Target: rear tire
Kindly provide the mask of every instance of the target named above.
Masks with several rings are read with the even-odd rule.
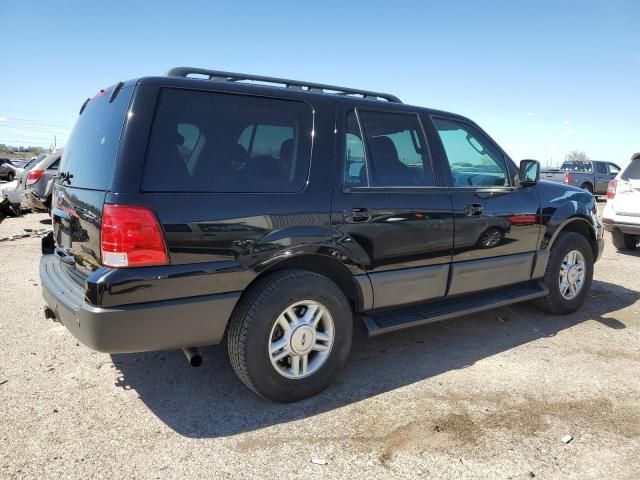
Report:
[[[619,250],[635,250],[637,247],[639,239],[639,236],[635,235],[626,234],[615,228],[612,232],[612,238],[614,246]]]
[[[284,270],[269,275],[255,283],[241,298],[231,317],[228,335],[228,348],[231,365],[242,382],[256,393],[268,399],[279,402],[294,402],[314,395],[322,391],[334,381],[345,363],[351,348],[353,322],[350,304],[338,286],[328,278],[312,272],[300,270]],[[322,315],[314,326],[314,309]]]
[[[580,188],[587,191],[592,194],[593,194],[593,186],[589,183],[586,182],[582,184]]]
[[[558,315],[572,313],[579,309],[586,299],[592,283],[594,262],[593,253],[591,246],[584,236],[573,232],[560,232],[552,248],[543,280],[550,292],[547,296],[533,300],[533,305],[541,311]],[[574,290],[566,291],[561,281],[565,279],[565,286],[573,281]],[[573,258],[578,259],[571,268],[571,255],[576,252]],[[581,274],[580,272],[579,263],[583,266]],[[582,281],[578,282],[581,277]]]

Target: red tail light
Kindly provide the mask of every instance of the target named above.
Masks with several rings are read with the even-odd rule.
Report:
[[[607,194],[607,199],[614,199],[616,194],[616,190],[618,181],[617,179],[613,179],[608,183]]]
[[[29,172],[26,179],[26,185],[31,185],[36,183],[44,175],[45,171],[46,170],[37,169],[39,170],[33,170],[29,171]]]
[[[573,182],[573,178],[571,173],[570,172],[566,172],[564,176],[564,178],[563,182],[566,184],[570,184]]]
[[[165,265],[169,262],[164,236],[159,222],[153,211],[145,206],[138,206],[105,204],[102,213],[101,242],[101,257],[103,265],[113,267],[135,267]]]

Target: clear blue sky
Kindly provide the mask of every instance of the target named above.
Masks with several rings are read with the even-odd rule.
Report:
[[[466,115],[478,122],[517,160],[524,157],[559,162],[570,149],[584,150],[590,157],[625,163],[633,152],[640,151],[640,0],[494,2],[370,1],[362,2],[182,1],[116,2],[0,0],[0,143],[49,145],[55,133],[63,145],[83,101],[101,88],[124,79],[161,74],[172,66],[189,65],[315,81],[392,92],[408,103],[443,109]]]

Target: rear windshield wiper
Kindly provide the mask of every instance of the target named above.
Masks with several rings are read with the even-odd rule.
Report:
[[[58,173],[57,177],[61,182],[65,182],[65,181],[70,184],[71,182],[71,178],[73,178],[73,174],[67,171],[68,172],[59,172],[59,175]]]

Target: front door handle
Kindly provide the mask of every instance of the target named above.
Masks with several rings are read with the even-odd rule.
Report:
[[[369,209],[361,207],[355,207],[348,211],[344,211],[344,217],[346,221],[354,223],[366,222],[371,218],[371,214]]]
[[[469,204],[471,205],[466,205],[464,208],[464,214],[467,216],[479,216],[483,215],[484,211],[484,207],[480,204]]]

